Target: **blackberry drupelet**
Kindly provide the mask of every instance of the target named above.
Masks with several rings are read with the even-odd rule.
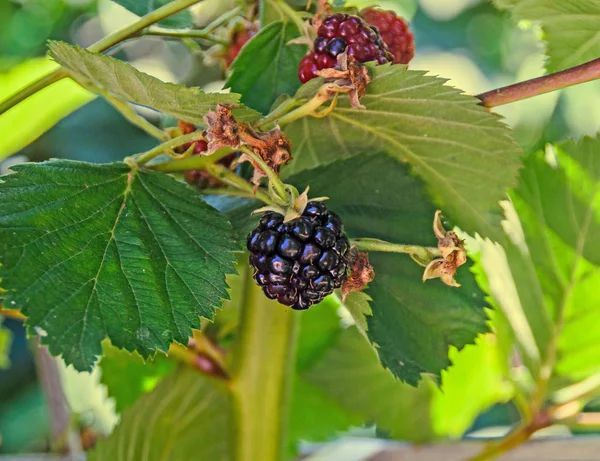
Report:
[[[367,8],[360,13],[367,23],[377,28],[383,40],[388,47],[393,56],[393,62],[396,64],[408,64],[415,54],[414,37],[410,30],[408,23],[403,18],[399,17],[392,11],[387,11],[374,8]]]
[[[250,252],[250,264],[254,269],[254,280],[263,290],[267,297],[298,310],[303,310],[322,301],[345,281],[348,264],[347,256],[350,246],[348,239],[343,235],[343,223],[338,215],[328,210],[322,202],[309,202],[301,216],[284,224],[284,216],[275,212],[268,212],[263,215],[258,226],[247,237],[247,247]]]
[[[360,62],[376,61],[380,64],[393,61],[394,57],[382,39],[376,28],[369,26],[361,17],[338,13],[326,17],[317,31],[318,35],[313,44],[313,50],[300,61],[298,76],[301,82],[305,83],[316,77],[316,71],[336,66],[338,55],[346,51]]]

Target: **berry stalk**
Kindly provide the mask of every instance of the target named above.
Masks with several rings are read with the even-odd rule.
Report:
[[[435,247],[426,247],[415,245],[406,245],[390,243],[382,240],[369,238],[357,238],[350,241],[351,244],[361,250],[368,251],[390,252],[395,253],[402,253],[410,255],[415,261],[422,265],[425,265],[434,258],[441,256],[441,253],[439,249]]]
[[[268,177],[269,183],[277,195],[281,200],[285,202],[290,201],[284,185],[277,174],[273,170],[267,163],[248,146],[241,146],[240,150],[250,157],[254,161],[258,164],[258,165]]]

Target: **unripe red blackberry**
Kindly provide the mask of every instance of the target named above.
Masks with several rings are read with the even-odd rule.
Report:
[[[345,51],[360,62],[376,61],[380,64],[393,61],[393,56],[389,50],[376,29],[370,26],[360,17],[351,15],[338,13],[325,17],[317,32],[318,36],[314,42],[312,51],[301,60],[298,73],[300,81],[304,83],[316,77],[316,71],[334,67],[337,62],[337,56]]]
[[[244,45],[256,34],[257,30],[256,26],[252,24],[246,24],[244,29],[234,32],[232,38],[231,43],[227,51],[227,55],[225,58],[225,62],[227,69],[235,59],[241,50]]]
[[[301,216],[284,224],[284,216],[275,212],[268,212],[263,215],[258,226],[247,236],[247,247],[250,252],[250,264],[254,269],[254,280],[263,290],[267,297],[298,310],[303,310],[322,301],[345,281],[348,264],[347,256],[350,246],[348,239],[343,234],[343,224],[338,215],[328,210],[322,202],[309,202]]]
[[[377,28],[383,40],[388,47],[393,56],[393,62],[396,64],[408,64],[410,60],[414,57],[415,50],[414,43],[414,37],[410,30],[408,23],[403,18],[399,17],[392,11],[387,11],[374,8],[367,8],[360,13],[367,23]]]

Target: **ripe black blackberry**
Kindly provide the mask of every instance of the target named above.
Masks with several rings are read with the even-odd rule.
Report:
[[[388,47],[393,56],[393,62],[396,64],[408,64],[415,54],[414,37],[407,22],[392,11],[387,11],[374,8],[367,8],[360,13],[367,23],[377,28],[383,40]]]
[[[339,13],[328,16],[324,19],[317,32],[319,36],[314,40],[313,50],[300,61],[298,76],[301,82],[305,83],[316,77],[316,70],[335,67],[337,61],[337,56],[345,51],[361,62],[376,61],[380,64],[393,61],[393,57],[376,28],[369,26],[361,17]]]
[[[247,247],[250,252],[250,265],[255,269],[254,280],[263,290],[267,297],[298,310],[303,310],[323,300],[345,281],[348,263],[347,256],[350,245],[348,240],[343,234],[343,224],[338,215],[328,210],[322,202],[309,202],[301,216],[286,223],[283,215],[275,212],[268,212],[263,215],[258,226],[247,237]]]

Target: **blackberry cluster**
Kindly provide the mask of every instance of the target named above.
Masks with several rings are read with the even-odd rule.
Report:
[[[335,67],[337,60],[337,56],[345,51],[360,62],[376,61],[380,64],[393,61],[393,57],[376,28],[368,25],[361,17],[338,13],[325,17],[317,32],[318,36],[314,42],[312,52],[303,58],[300,63],[298,75],[301,82],[305,83],[316,77],[316,71]]]
[[[340,288],[346,278],[348,263],[347,255],[350,247],[348,239],[343,235],[343,224],[339,216],[330,210],[321,202],[309,202],[301,216],[287,223],[283,222],[284,216],[274,212],[268,212],[263,215],[258,226],[247,237],[247,247],[250,252],[250,264],[255,269],[254,280],[263,290],[267,297],[298,310],[304,310],[320,302],[336,288]]]
[[[360,13],[367,23],[377,28],[383,41],[388,47],[393,56],[393,62],[396,64],[408,64],[415,54],[414,37],[409,28],[408,24],[403,18],[399,17],[392,11],[388,11],[371,8],[367,8]]]

